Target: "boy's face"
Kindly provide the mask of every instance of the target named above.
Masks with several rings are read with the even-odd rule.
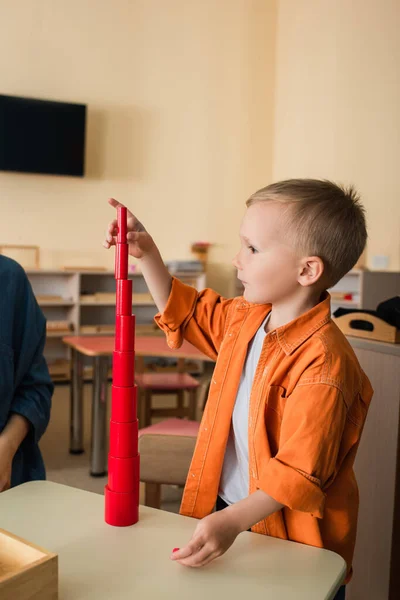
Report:
[[[240,230],[241,249],[234,259],[233,264],[238,270],[238,278],[244,283],[244,296],[247,301],[254,303],[267,303],[276,304],[289,300],[299,287],[299,276],[302,270],[300,257],[296,253],[285,235],[284,212],[289,209],[287,205],[274,202],[259,202],[250,206],[245,213]]]

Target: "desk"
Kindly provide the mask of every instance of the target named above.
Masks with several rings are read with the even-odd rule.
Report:
[[[92,417],[91,454],[91,464],[90,471],[92,476],[103,476],[106,472],[106,447],[108,379],[108,365],[114,349],[114,336],[68,336],[63,338],[63,342],[72,349],[70,437],[70,453],[75,454],[83,453],[83,368],[82,355],[92,357],[94,363],[93,368],[93,394]],[[213,361],[185,340],[179,349],[172,350],[168,347],[165,337],[147,336],[137,336],[135,340],[135,357],[165,357],[192,360]]]
[[[197,522],[193,519],[141,506],[139,522],[130,528],[114,528],[104,523],[104,496],[49,482],[30,482],[0,494],[0,526],[10,532],[59,555],[59,600],[121,600],[184,599],[197,600],[225,598],[240,600],[247,598],[262,598],[266,600],[332,600],[345,575],[345,561],[332,552],[248,532],[241,533],[226,554],[204,568],[191,569],[172,562],[169,558],[173,547],[183,546],[189,540]]]

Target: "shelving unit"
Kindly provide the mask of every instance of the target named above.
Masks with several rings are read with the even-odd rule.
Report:
[[[47,320],[48,327],[45,354],[54,381],[67,381],[70,377],[70,353],[60,339],[64,336],[70,334],[93,335],[114,335],[115,311],[115,280],[113,271],[47,270],[26,270],[27,274],[38,302]],[[136,335],[157,335],[159,331],[153,320],[157,309],[149,293],[143,275],[139,273],[130,273],[129,278],[133,279],[133,311],[136,316]],[[205,288],[205,273],[179,273],[175,275],[183,281],[199,290]],[[51,325],[61,321],[65,322],[70,328],[52,330]],[[84,370],[90,375],[90,368]]]
[[[360,269],[353,269],[348,273],[332,288],[329,291],[332,297],[332,315],[338,307],[349,308],[356,308],[370,310],[375,310],[380,303],[396,295],[400,294],[400,273],[396,272],[378,271],[371,271]],[[347,300],[339,296],[344,295],[352,295],[352,299]]]

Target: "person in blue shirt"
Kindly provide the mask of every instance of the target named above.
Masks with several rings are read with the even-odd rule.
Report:
[[[31,286],[23,268],[14,260],[0,255],[0,492],[28,481],[45,479],[45,469],[38,443],[49,422],[52,396],[54,389],[43,354],[46,335],[46,320],[36,301]]]

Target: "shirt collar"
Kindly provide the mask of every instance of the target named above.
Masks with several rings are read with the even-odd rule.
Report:
[[[269,333],[270,339],[276,338],[286,355],[290,355],[305,341],[314,333],[331,320],[331,298],[329,293],[325,291],[322,295],[319,303],[311,309],[290,322]],[[268,316],[271,311],[271,305],[252,304],[247,302],[242,298],[238,306],[239,310],[247,309],[251,306],[266,306],[268,311]]]
[[[331,320],[331,298],[329,292],[324,292],[319,303],[311,309],[294,320],[281,327],[277,328],[276,333],[277,339],[286,355],[290,355],[292,353],[312,335]]]

